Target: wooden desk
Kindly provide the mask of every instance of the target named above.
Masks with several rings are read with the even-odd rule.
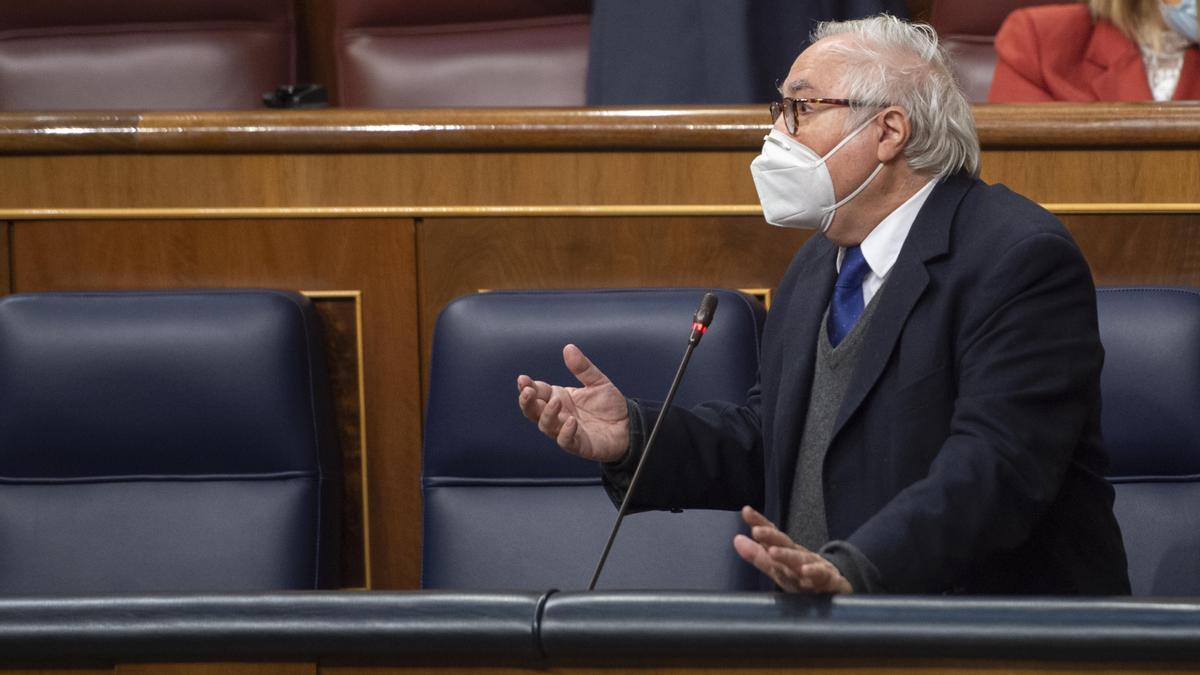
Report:
[[[765,108],[733,107],[670,109],[321,111],[37,115],[0,114],[0,219],[8,235],[0,238],[0,292],[109,288],[261,286],[361,292],[369,561],[368,586],[383,589],[415,588],[419,583],[421,402],[434,320],[448,299],[480,289],[679,285],[772,288],[807,234],[764,225],[747,168],[768,126]],[[1100,284],[1200,284],[1200,104],[980,105],[975,112],[984,148],[983,176],[1038,200],[1061,216],[1078,238]]]

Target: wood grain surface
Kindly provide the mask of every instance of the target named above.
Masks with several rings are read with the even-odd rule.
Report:
[[[735,218],[654,218],[426,219],[417,223],[422,347],[423,381],[427,381],[433,330],[438,313],[452,298],[481,290],[674,286],[741,288],[774,288],[797,249],[812,234],[807,231],[770,227],[759,217]]]
[[[324,109],[194,112],[87,112],[50,114],[0,113],[0,153],[28,154],[69,153],[325,152],[551,150],[635,150],[658,149],[711,150],[758,148],[771,122],[766,105],[747,106],[665,106],[655,107],[362,110],[330,108]],[[1136,147],[1179,145],[1194,147],[1200,137],[1200,102],[978,104],[972,107],[983,147]]]
[[[756,204],[756,193],[747,168],[757,151],[750,149],[734,152],[647,151],[643,152],[409,152],[362,154],[122,154],[17,156],[0,153],[0,208],[36,208],[259,207],[326,206],[334,207],[631,204]]]
[[[1188,214],[1100,214],[1070,215],[1061,217],[1079,244],[1091,267],[1096,284],[1101,286],[1124,285],[1175,285],[1200,287],[1200,213]]]

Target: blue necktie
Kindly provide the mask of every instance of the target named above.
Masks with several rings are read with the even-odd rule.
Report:
[[[864,300],[862,285],[865,276],[870,269],[859,247],[855,246],[845,249],[840,270],[835,285],[828,323],[828,334],[831,344],[836,347],[850,331],[864,310]]]

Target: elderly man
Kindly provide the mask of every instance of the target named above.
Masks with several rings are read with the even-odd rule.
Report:
[[[1099,432],[1101,348],[1098,338],[1094,290],[1087,264],[1067,231],[1051,214],[1004,188],[977,180],[979,151],[972,118],[931,29],[884,16],[821,25],[782,83],[783,100],[770,106],[776,122],[751,170],[769,223],[820,229],[794,256],[764,329],[759,382],[742,404],[718,403],[665,411],[664,426],[633,500],[637,508],[740,508],[751,532],[733,541],[737,553],[785,590],[820,592],[1119,594],[1129,593],[1122,539],[1112,511],[1113,491],[1102,476],[1107,463]],[[567,345],[563,358],[583,387],[560,387],[518,376],[518,401],[523,413],[567,451],[602,462],[613,498],[625,490],[658,404],[629,401],[575,346]]]

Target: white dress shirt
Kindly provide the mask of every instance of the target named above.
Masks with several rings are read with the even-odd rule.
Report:
[[[864,306],[869,303],[886,279],[898,256],[918,213],[939,180],[933,179],[887,216],[870,232],[860,245],[864,258],[870,269],[864,278],[862,286]],[[841,248],[838,253],[837,268],[839,273],[845,249]]]

